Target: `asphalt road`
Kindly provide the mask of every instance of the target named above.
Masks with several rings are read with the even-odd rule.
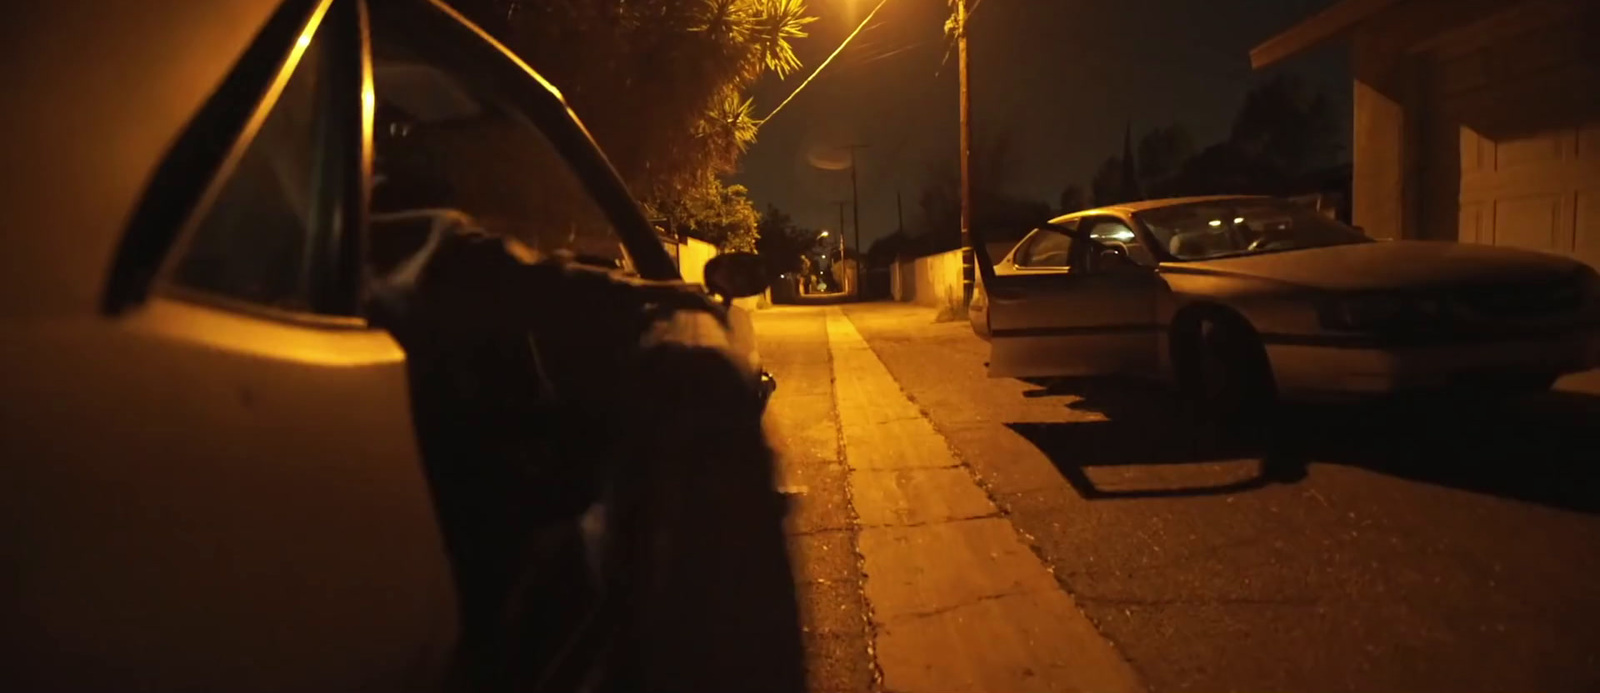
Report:
[[[1600,397],[1566,390],[1497,409],[1412,405],[1298,410],[1291,445],[1266,455],[1205,453],[1177,426],[1163,390],[1112,383],[1030,383],[984,376],[987,347],[961,323],[935,324],[931,309],[869,303],[843,309],[863,339],[1088,619],[1151,691],[1281,690],[1332,691],[1600,690]],[[826,418],[823,376],[826,308],[788,308],[759,319],[764,355],[779,367],[780,389],[773,418],[789,417],[784,393],[811,388],[812,398],[795,420]],[[793,452],[826,437],[826,430],[802,434],[793,422],[774,439],[795,469],[827,469],[843,455]],[[857,675],[813,680],[813,690],[858,690],[876,664],[857,655],[840,665]],[[856,593],[809,607],[871,609]],[[850,539],[848,497],[841,493],[836,539]],[[850,650],[873,639],[872,629],[850,626]],[[830,653],[814,648],[814,672],[827,668]],[[806,503],[827,505],[830,495],[823,483]]]

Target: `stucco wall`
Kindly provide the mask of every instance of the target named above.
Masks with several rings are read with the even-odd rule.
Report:
[[[693,238],[689,238],[677,246],[677,258],[680,274],[685,282],[704,284],[704,266],[710,259],[718,254],[717,248],[712,244]]]
[[[950,303],[959,303],[962,295],[962,262],[960,249],[943,253],[897,262],[893,268],[891,284],[895,300],[912,302],[932,307],[942,307]]]
[[[668,242],[663,243],[669,254],[673,255],[680,271],[680,275],[685,282],[704,285],[704,267],[714,257],[720,253],[714,245],[697,239],[690,238],[680,244]],[[771,289],[761,295],[736,299],[734,304],[751,311],[767,308],[771,303]]]

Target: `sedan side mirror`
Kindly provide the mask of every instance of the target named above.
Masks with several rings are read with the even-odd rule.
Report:
[[[732,299],[757,295],[766,290],[769,285],[765,261],[756,254],[740,252],[732,252],[718,255],[709,260],[704,268],[704,275],[707,288],[724,299],[724,304],[730,303]]]

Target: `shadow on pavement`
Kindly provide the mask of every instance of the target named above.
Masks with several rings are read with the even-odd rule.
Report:
[[[1600,513],[1600,396],[1556,391],[1490,405],[1423,399],[1343,405],[1294,405],[1283,410],[1285,416],[1261,437],[1269,442],[1247,447],[1220,445],[1179,416],[1171,392],[1154,386],[1092,380],[1053,381],[1024,396],[1078,396],[1069,408],[1102,413],[1107,420],[1063,423],[1011,423],[1006,425],[1042,450],[1079,494],[1089,500],[1227,495],[1304,479],[1310,462],[1352,466],[1411,480],[1589,513]],[[1256,475],[1209,486],[1110,490],[1095,484],[1088,474],[1092,468],[1215,462],[1242,459],[1257,460]]]
[[[855,302],[859,300],[854,294],[843,292],[828,292],[830,293],[808,294],[788,297],[780,300],[775,298],[773,302],[776,305],[799,305],[804,306],[827,305],[835,305]]]

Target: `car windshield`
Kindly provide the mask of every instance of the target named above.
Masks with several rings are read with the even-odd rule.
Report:
[[[1266,198],[1227,200],[1186,204],[1147,210],[1137,215],[1159,244],[1178,260],[1198,260],[1367,242],[1371,240],[1358,231],[1305,206],[1285,200]]]

